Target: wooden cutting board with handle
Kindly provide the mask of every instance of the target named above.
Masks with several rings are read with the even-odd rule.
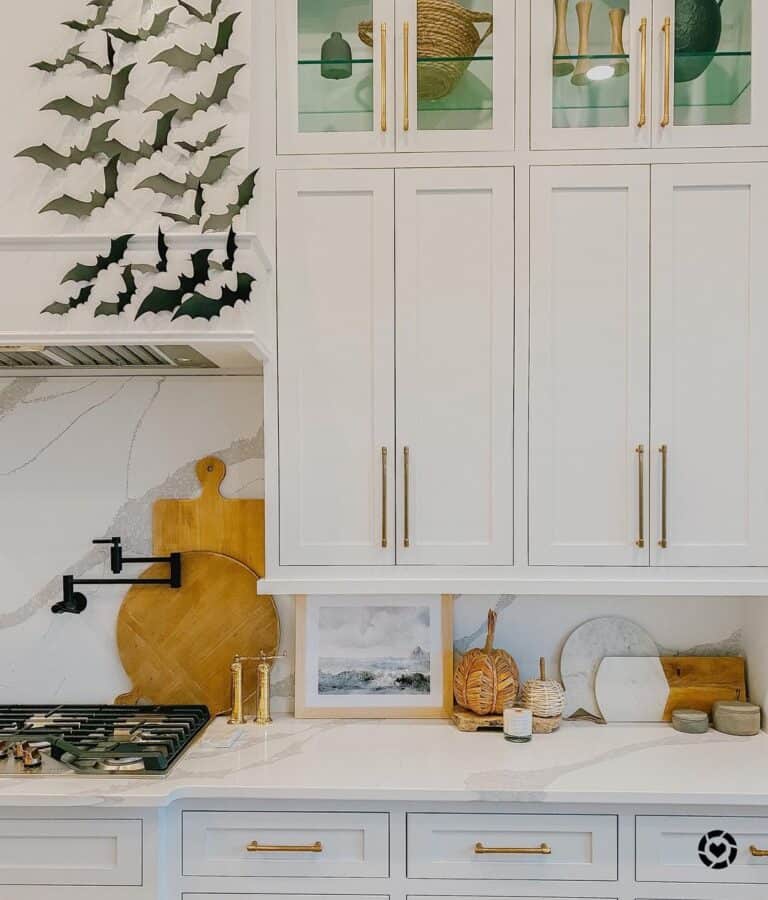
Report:
[[[118,616],[117,639],[120,658],[133,686],[131,690],[115,699],[117,703],[131,705],[143,701],[159,704],[205,704],[213,716],[230,710],[230,665],[235,654],[254,656],[262,650],[268,655],[276,655],[279,643],[279,621],[272,597],[258,595],[258,575],[241,562],[221,554],[198,551],[182,553],[182,588],[175,590],[163,585],[133,586],[125,597]],[[139,577],[146,578],[166,578],[167,564],[154,564]],[[255,667],[248,666],[244,678],[244,697],[255,691]]]
[[[153,535],[155,554],[161,556],[174,552],[198,550],[224,554],[242,562],[262,578],[265,573],[265,538],[264,501],[255,499],[225,499],[219,491],[226,474],[226,465],[217,457],[207,457],[197,463],[196,470],[202,489],[200,497],[192,499],[161,499],[154,504]]]
[[[595,686],[597,701],[606,722],[651,722],[670,721],[673,710],[682,708],[696,709],[711,713],[713,704],[718,700],[746,700],[745,661],[740,657],[605,657],[598,668]]]

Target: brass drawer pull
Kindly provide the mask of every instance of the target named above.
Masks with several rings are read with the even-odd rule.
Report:
[[[668,511],[667,507],[668,481],[668,446],[665,444],[660,447],[659,451],[661,455],[661,537],[658,543],[662,549],[667,549],[668,545]]]
[[[246,848],[248,852],[261,852],[265,853],[274,852],[299,853],[319,853],[323,852],[323,846],[321,842],[317,840],[314,844],[306,845],[275,845],[261,844],[257,841],[252,841]]]
[[[486,847],[480,842],[475,844],[474,850],[475,854],[495,854],[518,855],[551,855],[552,851],[549,845],[543,843],[538,847],[529,848],[519,847]]]
[[[636,449],[638,460],[638,538],[635,545],[642,550],[645,546],[645,501],[644,478],[644,461],[645,447],[641,443]]]
[[[403,522],[403,545],[406,549],[410,547],[410,447],[404,447],[403,452],[403,485],[404,499]]]
[[[752,857],[763,858],[768,858],[768,850],[764,850],[760,849],[753,845],[749,849],[750,853]]]
[[[642,18],[639,30],[641,37],[641,62],[640,85],[640,111],[638,121],[638,128],[642,128],[646,126],[647,122],[647,73],[648,51],[648,18]]]
[[[388,88],[387,59],[388,52],[387,39],[387,24],[381,24],[380,53],[380,79],[381,101],[381,116],[380,127],[382,132],[386,133],[388,129],[388,98],[387,94]]]
[[[386,447],[381,447],[381,470],[382,484],[381,488],[382,500],[381,529],[381,547],[385,549],[388,547],[388,451]]]

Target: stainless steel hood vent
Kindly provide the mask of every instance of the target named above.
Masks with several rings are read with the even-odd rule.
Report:
[[[65,345],[49,346],[27,345],[0,345],[0,370],[25,370],[70,371],[74,369],[121,369],[160,369],[164,370],[217,369],[218,365],[195,348],[185,345],[159,345],[137,344],[131,345],[109,344],[93,345]]]

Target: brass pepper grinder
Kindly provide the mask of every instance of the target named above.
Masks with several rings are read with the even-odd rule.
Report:
[[[245,719],[243,709],[243,658],[236,654],[230,666],[231,686],[231,701],[232,707],[230,716],[228,719],[228,724],[237,725],[241,725],[245,723]]]

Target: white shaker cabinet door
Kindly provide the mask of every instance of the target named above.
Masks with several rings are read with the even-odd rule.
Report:
[[[398,563],[411,564],[501,565],[513,563],[514,225],[514,171],[503,168],[398,171],[396,178],[397,214],[397,379]]]
[[[530,559],[531,565],[647,565],[649,398],[649,169],[644,166],[539,168],[532,171],[532,225],[529,489]]]
[[[282,564],[357,565],[394,563],[393,525],[394,521],[394,292],[394,188],[392,171],[284,172],[278,177],[278,297],[280,501],[280,556]]]
[[[653,253],[652,379],[653,495],[657,511],[653,517],[653,558],[659,566],[768,566],[768,294],[768,164],[655,166],[653,177]],[[664,475],[662,447],[666,447],[666,480]]]

